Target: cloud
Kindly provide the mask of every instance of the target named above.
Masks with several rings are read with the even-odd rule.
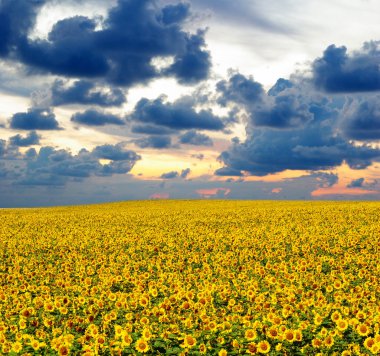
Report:
[[[159,177],[162,179],[172,179],[179,178],[186,179],[191,172],[190,168],[183,169],[180,173],[176,171],[172,171],[165,173],[164,173]]]
[[[205,154],[199,153],[197,154],[192,154],[191,157],[194,158],[198,159],[199,160],[203,160],[205,156],[203,155]]]
[[[170,136],[166,136],[162,135],[163,136],[150,136],[139,139],[137,139],[133,141],[138,147],[143,148],[152,148],[161,149],[170,148],[171,146],[171,140]]]
[[[102,21],[82,16],[76,16],[63,19],[54,24],[47,39],[32,39],[27,36],[28,32],[33,26],[38,7],[28,4],[43,2],[38,0],[30,1],[23,0],[15,2],[19,5],[12,5],[13,1],[5,0],[0,9],[3,22],[0,32],[4,36],[0,44],[0,55],[11,56],[26,65],[32,70],[76,78],[93,78],[102,79],[112,84],[129,87],[141,83],[145,83],[157,77],[172,76],[182,83],[194,83],[206,79],[209,75],[211,65],[210,54],[205,48],[204,31],[198,31],[192,34],[183,30],[183,24],[190,14],[188,5],[180,4],[161,7],[153,0],[118,0]],[[156,57],[174,58],[174,62],[168,68],[157,69],[152,62]],[[16,20],[24,16],[26,20]]]
[[[293,88],[294,86],[294,84],[290,81],[286,79],[282,78],[279,78],[273,87],[269,89],[268,94],[268,95],[272,96],[276,96],[287,89]]]
[[[23,112],[17,113],[13,115],[10,121],[10,126],[12,129],[29,130],[59,130],[60,128],[58,123],[55,118],[55,114],[49,109],[35,108],[30,108],[27,112]]]
[[[270,193],[277,194],[281,193],[283,189],[281,188],[274,188],[270,191],[272,192]]]
[[[217,83],[217,90],[221,95],[218,101],[222,106],[226,106],[230,102],[246,105],[252,105],[253,103],[261,101],[263,96],[265,92],[262,85],[254,80],[251,76],[247,78],[243,75],[239,73],[235,73],[228,80],[223,80]]]
[[[203,198],[223,198],[229,195],[231,191],[231,189],[227,188],[214,188],[210,189],[199,189],[195,192]]]
[[[177,178],[179,177],[179,173],[176,171],[172,171],[170,172],[164,173],[159,177],[162,179],[172,179]]]
[[[38,145],[40,142],[40,136],[35,132],[37,131],[31,131],[24,137],[18,134],[14,136],[10,137],[9,141],[11,145],[22,147],[25,147],[33,145]]]
[[[254,27],[266,32],[284,35],[292,32],[291,26],[281,21],[284,17],[282,7],[273,7],[271,2],[265,3],[255,0],[248,1],[244,0],[235,0],[232,2],[229,0],[193,0],[192,3],[196,4],[202,11],[211,10],[213,15],[217,17],[219,23],[230,23],[230,26],[244,26],[245,29]],[[294,6],[293,2],[286,1],[286,8],[288,9]],[[272,15],[276,13],[275,21],[269,14]]]
[[[186,144],[200,146],[213,146],[213,142],[211,138],[207,135],[200,133],[199,133],[194,130],[192,130],[185,133],[179,137],[179,142],[183,144]]]
[[[130,161],[136,161],[142,158],[133,151],[125,149],[123,142],[115,145],[106,144],[104,145],[98,146],[92,151],[92,155],[97,158],[102,159],[106,159],[114,161],[121,161],[125,160]]]
[[[215,175],[220,176],[243,176],[242,172],[238,170],[228,167],[224,167],[217,169],[214,173]]]
[[[13,184],[31,186],[63,186],[69,182],[79,182],[92,176],[108,176],[116,174],[124,174],[129,172],[141,157],[133,151],[125,150],[122,144],[118,144],[114,146],[110,145],[98,146],[93,151],[89,151],[82,149],[77,155],[73,155],[70,151],[62,149],[57,149],[47,146],[41,147],[38,153],[33,149],[29,149],[24,155],[20,155],[16,162],[22,167],[21,172]],[[108,164],[102,165],[99,161],[100,158],[112,160]]]
[[[143,125],[133,125],[131,129],[132,134],[133,133],[143,134],[154,135],[169,135],[175,133],[176,131],[166,127],[148,124],[147,125],[141,124]]]
[[[120,106],[126,102],[126,98],[122,90],[117,88],[111,88],[108,92],[97,88],[95,84],[86,80],[76,80],[71,86],[67,86],[62,80],[56,80],[53,84],[51,90],[51,98],[53,106],[57,106],[71,104],[96,105],[103,107]]]
[[[149,196],[149,199],[169,199],[170,195],[167,193],[154,193]]]
[[[6,151],[6,141],[1,139],[0,140],[0,157],[4,155]]]
[[[191,172],[190,168],[185,168],[187,169],[182,170],[180,176],[181,178],[186,179]]]
[[[248,115],[250,120],[254,126],[281,128],[285,129],[302,125],[313,117],[309,109],[307,100],[297,90],[293,90],[293,84],[289,81],[283,79],[279,79],[274,87],[270,89],[268,93],[265,92],[261,84],[257,82],[251,77],[246,77],[241,74],[237,73],[230,77],[228,81],[224,80],[217,83],[217,90],[220,95],[218,101],[221,105],[225,106],[231,103],[243,107]]]
[[[360,178],[358,179],[353,180],[345,187],[350,188],[359,188],[363,187],[363,184],[365,179],[364,178]]]
[[[315,60],[312,65],[313,81],[317,88],[330,93],[348,93],[376,91],[380,90],[380,71],[379,64],[380,58],[379,41],[376,42],[372,41],[364,44],[361,50],[348,54],[346,46],[338,47],[331,45],[325,50],[322,57]]]
[[[333,186],[337,183],[339,179],[338,175],[331,172],[330,173],[322,172],[315,172],[305,177],[315,178],[317,183],[317,187],[320,188],[328,188]]]
[[[89,109],[84,112],[80,113],[76,113],[71,117],[71,121],[77,123],[89,126],[103,126],[108,124],[119,125],[125,125],[125,121],[121,118],[119,116],[104,112],[93,109]]]
[[[220,154],[220,159],[226,167],[238,171],[244,171],[251,175],[261,176],[286,170],[323,170],[332,169],[346,162],[353,169],[363,169],[369,166],[374,162],[380,160],[380,149],[365,145],[356,145],[339,133],[338,120],[339,112],[335,102],[325,98],[313,97],[305,87],[287,89],[274,97],[273,106],[278,105],[277,98],[288,97],[287,92],[291,91],[291,95],[297,98],[298,106],[304,108],[304,112],[309,112],[306,119],[294,126],[288,124],[286,130],[280,125],[263,127],[254,120],[248,120],[246,128],[247,137],[244,142],[235,141],[230,148]]]
[[[380,139],[380,96],[375,96],[369,98],[353,100],[348,104],[342,113],[341,128],[346,136],[351,139],[360,140],[376,140]]]
[[[191,129],[218,130],[222,130],[225,126],[221,118],[213,114],[211,110],[203,110],[196,112],[192,106],[192,102],[185,100],[178,100],[172,103],[164,102],[162,97],[153,100],[149,100],[145,98],[141,99],[136,105],[133,112],[130,117],[132,121],[142,122],[146,124],[152,124],[167,127],[176,130]]]
[[[13,47],[25,39],[30,29],[34,26],[37,14],[40,8],[44,5],[45,1],[41,0],[16,0],[18,1],[10,0],[3,0],[0,4],[0,56],[4,57],[9,55]]]

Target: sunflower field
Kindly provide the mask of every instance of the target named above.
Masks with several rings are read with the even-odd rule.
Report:
[[[0,354],[21,355],[253,355],[380,355],[380,202],[284,202],[262,201],[144,201],[73,207],[0,210]]]

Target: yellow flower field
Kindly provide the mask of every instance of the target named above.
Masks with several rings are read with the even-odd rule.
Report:
[[[380,351],[380,203],[225,201],[150,201],[118,203],[80,207],[66,207],[43,209],[18,209],[0,210],[0,353],[31,355],[128,355],[132,354],[161,355],[241,355],[246,354],[291,355],[377,355]]]

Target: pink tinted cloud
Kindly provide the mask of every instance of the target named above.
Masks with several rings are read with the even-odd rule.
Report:
[[[311,195],[314,196],[319,197],[317,196],[334,195],[336,194],[347,195],[357,196],[364,195],[379,194],[379,192],[374,190],[367,190],[360,188],[350,188],[339,187],[335,188],[320,188],[312,192]]]
[[[274,190],[273,188],[271,192],[275,194],[277,194],[281,192],[282,190],[282,188],[274,188]]]
[[[231,189],[225,188],[213,188],[211,189],[202,189],[196,190],[196,193],[200,195],[203,198],[207,198],[214,197],[220,195],[220,193],[224,192],[223,195],[224,196],[228,196],[231,191]]]
[[[148,197],[151,199],[167,199],[171,196],[167,193],[155,193],[151,195]]]

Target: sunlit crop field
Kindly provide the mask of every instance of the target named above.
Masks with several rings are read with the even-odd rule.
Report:
[[[39,355],[47,354],[100,355],[160,354],[173,355],[229,355],[252,354],[287,355],[356,355],[380,354],[380,203],[221,201],[147,201],[88,206],[41,209],[0,210],[0,353]]]

